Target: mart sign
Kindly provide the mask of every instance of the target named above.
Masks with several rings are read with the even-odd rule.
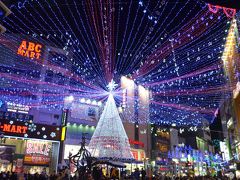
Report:
[[[0,128],[3,132],[6,132],[20,134],[25,134],[27,132],[28,128],[27,126],[14,125],[10,124],[2,124],[1,123]]]
[[[38,43],[31,42],[29,41],[23,40],[21,43],[21,44],[18,49],[17,54],[23,56],[23,57],[27,57],[33,59],[40,59],[42,50],[42,45]]]

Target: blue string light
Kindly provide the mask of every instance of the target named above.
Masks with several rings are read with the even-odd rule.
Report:
[[[93,97],[97,99],[103,99],[107,96],[106,87],[110,74],[118,84],[121,75],[132,75],[137,84],[142,84],[149,88],[153,94],[150,107],[150,119],[152,123],[168,125],[176,124],[182,126],[188,125],[199,126],[206,118],[210,123],[214,116],[214,112],[228,95],[231,87],[227,87],[227,82],[223,72],[220,58],[223,50],[228,27],[226,15],[222,17],[222,12],[215,14],[209,13],[207,7],[201,3],[191,0],[173,3],[158,1],[120,1],[110,4],[104,2],[98,7],[98,1],[80,2],[73,0],[61,2],[53,1],[30,1],[26,0],[17,2],[10,9],[15,13],[10,17],[4,20],[4,24],[10,33],[17,33],[22,36],[17,37],[11,34],[4,34],[4,38],[11,39],[12,50],[4,52],[4,59],[17,59],[18,63],[14,62],[13,67],[5,66],[8,64],[1,63],[9,72],[0,71],[2,75],[1,82],[6,82],[10,86],[5,85],[1,88],[0,92],[8,94],[2,98],[29,104],[36,104],[36,100],[28,97],[31,93],[36,96],[43,94],[41,106],[52,108],[62,108],[64,97],[71,93],[78,97]],[[62,54],[51,52],[47,61],[53,66],[36,63],[32,61],[28,63],[29,59],[13,55],[15,46],[19,45],[21,39],[31,35],[31,40],[62,49]],[[122,93],[116,93],[117,101],[121,103]],[[47,77],[39,71],[43,68],[47,70]],[[24,71],[26,77],[21,77],[20,71]],[[143,110],[143,114],[148,114],[148,110]],[[134,121],[134,117],[130,117],[129,121]],[[38,84],[40,78],[43,84]],[[16,96],[10,96],[15,92]]]

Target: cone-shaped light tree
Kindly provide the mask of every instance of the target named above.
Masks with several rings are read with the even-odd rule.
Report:
[[[113,96],[112,93],[110,93],[102,114],[98,123],[95,131],[90,141],[89,148],[90,151],[93,157],[95,157],[99,159],[120,161],[131,160],[133,159],[133,156],[130,150],[130,146],[128,138],[123,125]],[[110,83],[109,88],[111,92],[113,90]]]

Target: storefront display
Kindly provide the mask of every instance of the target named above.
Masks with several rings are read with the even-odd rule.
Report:
[[[58,162],[59,148],[61,133],[61,128],[58,126],[52,126],[39,124],[35,124],[32,122],[27,122],[8,120],[4,119],[0,119],[0,130],[3,135],[2,141],[5,144],[0,146],[0,152],[4,152],[0,156],[0,169],[8,170],[12,170],[15,172],[19,172],[41,173],[42,170],[49,172],[56,171]],[[7,163],[6,158],[8,161]]]
[[[133,149],[132,147],[131,151],[135,160],[138,161],[144,161],[145,157],[145,153],[144,150],[140,149]]]
[[[76,154],[77,154],[81,146],[79,145],[73,145],[65,144],[64,149],[64,159],[67,160],[69,159],[69,153]]]
[[[5,145],[0,145],[0,170],[3,171],[11,171],[12,169],[12,165],[15,152],[16,148],[15,146]]]
[[[26,144],[26,148],[24,160],[24,164],[44,165],[48,165],[50,162],[50,153],[52,146],[51,142],[44,142],[34,141],[28,140]]]
[[[45,169],[49,172],[53,170],[53,171],[56,170],[58,162],[59,142],[53,141],[42,140],[24,139],[6,138],[5,143],[7,147],[14,147],[14,150],[10,151],[9,148],[7,152],[10,153],[7,157],[5,154],[2,158],[2,156],[0,156],[0,170],[4,168],[9,170],[11,166],[14,172],[30,172],[34,173],[36,172],[41,173],[42,170]],[[3,165],[8,163],[9,167],[3,166]],[[6,158],[11,159],[7,162],[6,163]],[[11,158],[10,154],[14,152]],[[1,151],[1,147],[0,145],[0,149]]]
[[[44,170],[45,171],[49,172],[49,169],[52,163],[53,158],[54,159],[52,151],[53,145],[54,147],[54,142],[45,141],[27,140],[25,144],[25,150],[24,161],[25,171],[29,171],[33,173],[37,172],[40,173]]]

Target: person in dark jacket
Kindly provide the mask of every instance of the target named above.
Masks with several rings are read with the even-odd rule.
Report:
[[[138,168],[136,168],[134,173],[134,177],[136,180],[140,180],[140,172]]]
[[[142,180],[145,180],[146,178],[146,171],[142,168],[141,172]]]

